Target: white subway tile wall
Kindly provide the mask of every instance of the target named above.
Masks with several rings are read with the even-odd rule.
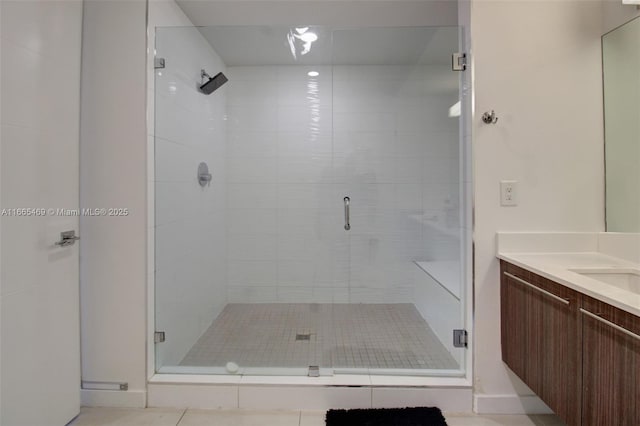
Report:
[[[227,111],[227,200],[229,224],[227,228],[228,300],[235,303],[283,302],[372,303],[413,301],[416,293],[412,260],[454,260],[459,258],[459,155],[458,118],[447,117],[449,108],[458,101],[458,76],[445,65],[395,66],[372,66],[228,66]],[[351,231],[344,231],[343,199],[346,195],[351,198]],[[309,71],[318,71],[318,77],[308,77]]]

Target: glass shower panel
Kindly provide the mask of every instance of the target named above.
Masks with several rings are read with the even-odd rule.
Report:
[[[155,151],[155,310],[156,330],[164,332],[165,341],[156,345],[156,367],[161,371],[164,366],[181,366],[190,349],[224,309],[226,282],[226,229],[228,225],[226,203],[227,185],[225,131],[226,86],[207,97],[197,90],[201,81],[201,69],[212,75],[225,70],[225,65],[202,37],[197,28],[189,27],[156,28],[156,57],[165,59],[164,66],[158,65],[155,70],[155,127],[154,131]],[[199,167],[201,163],[207,164],[210,181],[200,180]]]
[[[331,338],[333,301],[348,302],[348,240],[342,225],[343,190],[334,182],[332,166],[332,77],[330,32],[320,27],[209,27],[201,28],[157,28],[156,56],[165,59],[165,67],[156,71],[156,328],[165,332],[165,341],[156,346],[156,364],[160,372],[190,372],[230,374],[308,374],[310,366],[318,366],[324,375],[331,366],[331,354],[323,347]],[[212,94],[204,94],[198,86],[221,71],[228,81]],[[196,170],[202,161],[208,164],[212,181],[200,186]]]

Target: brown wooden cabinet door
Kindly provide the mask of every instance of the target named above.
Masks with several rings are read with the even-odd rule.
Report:
[[[640,318],[588,297],[584,296],[582,316],[583,332],[583,425],[590,426],[612,425],[625,426],[636,426],[640,424],[640,340],[617,329],[613,326],[598,319],[602,318],[640,336]],[[598,318],[594,318],[594,313]]]
[[[578,306],[580,301],[580,295],[572,290],[509,264],[502,262],[501,304],[502,326],[502,348],[503,360],[510,368],[518,376],[569,425],[580,425],[580,398],[579,393],[581,388],[579,326]]]
[[[506,263],[501,262],[501,301],[500,305],[501,311],[501,341],[502,359],[516,375],[527,383],[525,362],[527,359],[526,341],[527,335],[527,326],[525,317],[528,291],[526,287],[503,274],[507,270],[514,272]]]
[[[580,425],[580,399],[581,377],[580,370],[579,311],[580,295],[563,286],[532,274],[530,278],[533,284],[547,293],[532,289],[528,298],[527,313],[527,322],[529,326],[527,343],[528,359],[526,363],[528,384],[533,391],[553,409],[555,413],[569,425]]]

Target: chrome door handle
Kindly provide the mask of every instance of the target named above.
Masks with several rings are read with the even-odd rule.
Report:
[[[75,241],[80,239],[81,238],[75,235],[75,230],[71,230],[69,231],[65,231],[61,232],[61,239],[54,244],[61,247],[65,247],[70,246],[75,244]]]
[[[209,185],[212,179],[212,175],[209,173],[203,173],[198,176],[198,178],[199,184],[202,186]]]
[[[345,222],[344,229],[346,230],[350,230],[350,198],[348,197],[344,197],[344,208]]]
[[[570,304],[570,300],[558,296],[554,294],[536,286],[516,276],[508,272],[504,272],[504,275],[518,282],[527,286],[532,289],[537,291],[564,304],[568,305]]]
[[[580,313],[584,314],[621,332],[635,339],[640,340],[640,335],[637,334],[612,322],[609,321],[598,314],[596,314],[582,308],[580,308]]]

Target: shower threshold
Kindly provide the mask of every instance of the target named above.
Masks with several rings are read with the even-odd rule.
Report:
[[[473,392],[471,381],[463,376],[457,377],[426,377],[392,375],[342,374],[316,377],[298,376],[223,375],[207,374],[159,374],[152,375],[147,384],[147,407],[185,407],[211,409],[294,410],[325,410],[333,408],[373,408],[377,407],[438,406],[444,411],[465,413],[473,410]]]
[[[261,304],[229,304],[177,365],[162,366],[148,381],[148,407],[184,406],[208,408],[295,409],[362,408],[394,405],[387,398],[404,403],[437,405],[447,411],[472,412],[472,385],[468,374],[445,348],[413,304],[343,304],[267,303]],[[319,365],[318,377],[308,377],[311,365]],[[232,375],[227,367],[230,361],[239,368]]]
[[[313,379],[321,378],[336,378],[335,383],[343,383],[344,379],[351,380],[355,377],[377,376],[386,377],[398,377],[403,379],[410,378],[415,378],[417,383],[431,383],[431,381],[422,379],[442,379],[452,378],[456,379],[465,377],[464,371],[457,369],[428,369],[418,370],[396,369],[368,369],[338,368],[319,368],[319,376],[309,376],[309,367],[271,368],[245,368],[242,374],[231,374],[223,367],[172,366],[160,367],[155,377],[159,379],[163,376],[180,376],[184,378],[190,376],[199,380],[199,376],[211,376],[214,383],[237,382],[235,378],[242,377],[245,381],[252,382],[251,378],[260,377],[264,378],[273,377],[289,377],[294,378],[294,382],[299,383],[303,382],[311,384],[315,383]],[[306,379],[300,382],[299,378]],[[445,383],[438,380],[437,383]]]

